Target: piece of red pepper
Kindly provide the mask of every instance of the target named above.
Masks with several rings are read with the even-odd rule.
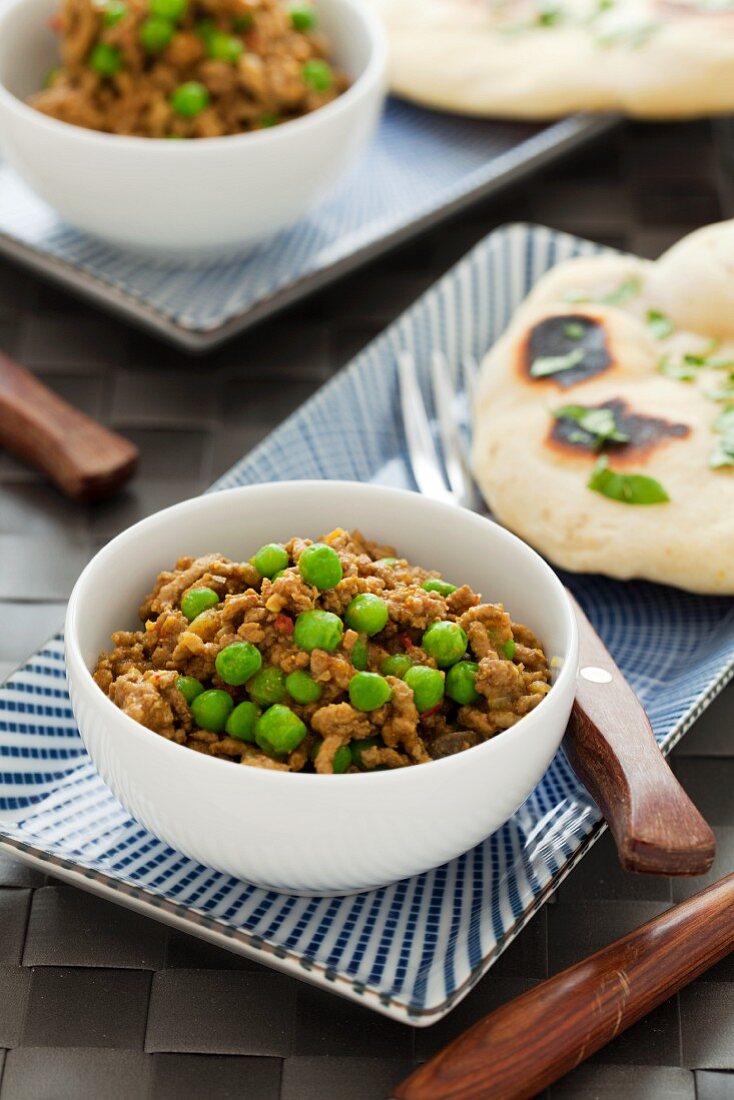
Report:
[[[274,621],[275,629],[289,635],[293,634],[295,626],[293,619],[289,615],[281,613],[277,615]]]
[[[412,648],[414,644],[413,640],[410,634],[406,632],[400,635],[400,639],[401,643],[406,650]]]
[[[439,703],[435,706],[425,711],[420,714],[420,718],[423,719],[431,716],[439,712],[441,709],[442,704]]]

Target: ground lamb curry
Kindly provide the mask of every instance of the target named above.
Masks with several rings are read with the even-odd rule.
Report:
[[[319,28],[317,11],[307,0],[107,0],[63,0],[54,23],[61,39],[61,64],[46,75],[45,88],[30,98],[31,107],[64,122],[98,131],[149,138],[188,139],[218,137],[265,129],[312,112],[337,97],[349,85],[346,76],[330,64],[329,44]]]
[[[420,764],[476,746],[519,721],[539,704],[550,689],[550,668],[541,643],[528,627],[513,622],[501,604],[483,603],[467,584],[458,587],[398,557],[392,549],[369,542],[359,533],[337,529],[316,542],[299,538],[262,547],[249,562],[235,562],[214,553],[196,559],[181,557],[173,570],[161,573],[140,609],[143,630],[113,634],[114,649],[100,657],[93,678],[119,709],[157,734],[196,751],[246,765],[278,770],[342,774]]]

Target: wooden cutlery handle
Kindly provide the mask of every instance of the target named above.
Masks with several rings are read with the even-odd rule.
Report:
[[[27,370],[0,353],[0,446],[44,472],[69,496],[84,501],[98,499],[113,492],[132,476],[137,466],[138,450],[132,443],[107,429],[65,402],[41,383]]]
[[[563,745],[571,764],[604,815],[615,838],[622,866],[629,871],[669,875],[698,875],[708,871],[714,859],[716,842],[712,831],[679,784],[658,747],[644,709],[573,596],[580,630],[580,669],[576,699]]]
[[[527,992],[484,1018],[393,1090],[396,1100],[527,1100],[572,1069],[734,949],[734,874],[729,876],[585,960]]]

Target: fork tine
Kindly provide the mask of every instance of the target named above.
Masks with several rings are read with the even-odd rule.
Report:
[[[470,410],[473,412],[475,401],[477,384],[479,372],[479,366],[474,356],[468,355],[463,359],[463,372]]]
[[[398,372],[400,388],[401,409],[409,456],[415,480],[420,490],[427,496],[447,502],[456,503],[441,474],[442,465],[434,444],[429,421],[418,381],[415,362],[411,353],[404,351],[398,355]]]
[[[437,410],[441,440],[448,482],[455,496],[461,504],[467,505],[472,496],[471,481],[471,474],[467,469],[460,434],[458,420],[454,406],[456,396],[450,380],[450,368],[445,355],[439,351],[434,351],[431,360],[431,371],[435,405]]]

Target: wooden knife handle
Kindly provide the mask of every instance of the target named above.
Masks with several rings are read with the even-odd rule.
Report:
[[[138,450],[131,442],[108,430],[64,401],[46,387],[27,370],[0,353],[0,446],[39,469],[51,478],[64,493],[80,501],[90,501],[109,495],[132,476],[137,466]]]
[[[729,876],[576,965],[527,992],[484,1018],[394,1089],[391,1095],[399,1100],[527,1100],[564,1075],[734,949],[734,874]]]
[[[676,779],[658,747],[644,709],[577,602],[571,597],[577,613],[580,636],[579,676],[576,699],[563,744],[573,768],[601,810],[615,838],[621,862],[625,870],[664,875],[696,875],[708,872],[714,859],[716,842],[712,831]]]

